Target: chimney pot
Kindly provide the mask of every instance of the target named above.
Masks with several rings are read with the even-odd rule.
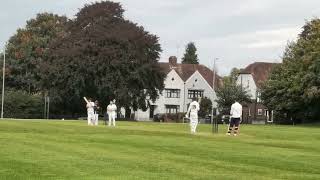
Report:
[[[177,63],[177,57],[175,56],[170,56],[169,59],[169,63],[172,65],[176,65]]]

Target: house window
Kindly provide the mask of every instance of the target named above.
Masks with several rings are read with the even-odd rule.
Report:
[[[265,111],[265,116],[269,117],[267,116],[269,116],[269,112],[268,109],[263,110]]]
[[[188,98],[190,99],[194,98],[198,98],[203,97],[204,90],[188,90]]]
[[[262,115],[262,109],[258,109],[258,115]]]
[[[261,102],[261,92],[257,92],[257,101],[258,103]]]
[[[171,114],[175,114],[179,112],[179,105],[167,105],[165,106],[166,108],[166,113]]]
[[[180,89],[165,89],[166,97],[167,98],[180,98]]]

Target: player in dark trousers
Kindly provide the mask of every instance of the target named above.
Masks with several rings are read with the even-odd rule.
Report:
[[[231,135],[233,128],[234,127],[233,135],[236,136],[237,136],[241,119],[242,115],[242,105],[236,101],[235,100],[235,104],[234,102],[231,107],[230,114],[231,117],[229,126],[228,130],[227,135]]]

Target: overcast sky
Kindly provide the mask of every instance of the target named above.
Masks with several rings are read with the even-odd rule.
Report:
[[[126,11],[124,16],[130,20],[144,26],[146,30],[160,37],[160,41],[163,51],[161,55],[161,61],[167,61],[168,57],[172,55],[177,56],[180,61],[185,49],[185,45],[191,41],[195,42],[198,52],[200,63],[212,68],[213,58],[218,58],[217,65],[218,73],[222,75],[228,74],[232,67],[242,68],[256,61],[277,62],[281,62],[281,57],[288,40],[289,41],[295,40],[306,20],[319,16],[320,12],[320,0],[314,0],[211,0],[116,0],[121,3]],[[1,0],[0,13],[0,47],[2,48],[5,42],[16,32],[17,28],[25,26],[26,20],[35,17],[37,13],[44,12],[50,12],[55,13],[73,18],[75,13],[86,3],[94,2],[89,0]]]

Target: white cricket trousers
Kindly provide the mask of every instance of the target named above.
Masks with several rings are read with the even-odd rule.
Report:
[[[190,117],[190,127],[191,133],[196,133],[196,129],[198,124],[198,118],[197,114],[192,114],[191,112]]]
[[[94,125],[96,125],[97,127],[98,123],[99,114],[94,114],[95,116]]]
[[[94,112],[88,112],[87,116],[88,115],[87,117],[88,125],[93,125],[94,119],[95,121],[95,116]]]
[[[111,123],[114,127],[115,125],[115,121],[116,113],[112,113],[114,112],[108,114],[109,119],[108,126],[111,126]]]

